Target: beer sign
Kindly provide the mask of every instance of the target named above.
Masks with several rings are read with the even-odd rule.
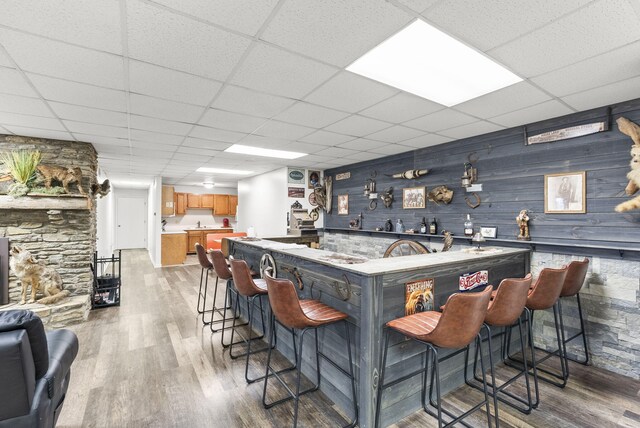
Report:
[[[488,285],[488,272],[489,271],[485,270],[464,274],[459,277],[459,291],[466,291],[471,290],[478,287]]]

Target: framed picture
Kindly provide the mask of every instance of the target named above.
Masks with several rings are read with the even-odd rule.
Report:
[[[423,185],[423,187],[403,188],[403,209],[412,209],[425,208],[426,204],[426,199],[425,197],[426,189]]]
[[[288,197],[293,198],[304,198],[305,196],[305,188],[303,187],[288,187]]]
[[[564,173],[550,174],[544,175],[544,193],[545,213],[586,213],[586,175],[585,171]]]
[[[346,195],[338,195],[338,215],[348,215],[348,194],[344,194]]]
[[[305,177],[306,179],[305,173],[303,169],[295,168],[288,168],[288,183],[295,184],[305,184]]]
[[[494,238],[494,240],[497,236],[497,227],[489,227],[481,226],[480,229],[481,236],[485,238]]]
[[[308,188],[310,189],[314,189],[316,185],[320,185],[321,184],[320,179],[320,171],[310,170],[308,172]]]

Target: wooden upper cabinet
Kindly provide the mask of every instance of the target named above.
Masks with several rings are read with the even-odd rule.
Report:
[[[190,194],[187,194],[187,208],[200,208],[201,206],[201,195],[188,193]]]
[[[184,193],[176,193],[178,192],[174,193],[174,199],[175,215],[183,215],[186,213],[187,203],[187,195]]]
[[[238,200],[238,196],[236,195],[229,195],[229,215],[234,216],[236,215],[237,211]]]
[[[161,216],[167,216],[174,215],[175,211],[174,190],[174,186],[162,186],[162,199]]]
[[[215,194],[214,197],[214,209],[213,211],[215,215],[229,215],[229,195]]]
[[[214,207],[214,195],[210,194],[202,194],[204,195],[200,195],[200,207],[203,208],[209,208],[213,209]]]

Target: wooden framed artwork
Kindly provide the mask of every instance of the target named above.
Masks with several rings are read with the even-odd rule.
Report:
[[[425,196],[426,192],[426,188],[424,186],[420,187],[403,188],[403,209],[414,209],[425,208],[426,204],[426,200]]]
[[[344,194],[346,195],[338,195],[338,215],[348,215],[348,194]]]
[[[485,238],[491,238],[495,239],[497,236],[497,227],[480,226],[480,230],[481,236]]]
[[[317,186],[321,184],[320,181],[320,171],[310,170],[308,172],[308,187],[309,189],[313,189]]]
[[[544,193],[545,213],[559,214],[582,213],[586,213],[586,175],[585,171],[563,173],[549,174],[544,175]]]

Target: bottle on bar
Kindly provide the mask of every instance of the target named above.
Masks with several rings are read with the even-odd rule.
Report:
[[[464,232],[465,236],[470,237],[474,236],[473,235],[473,223],[470,217],[470,214],[467,214],[467,217],[464,223]]]
[[[437,233],[437,222],[435,216],[433,220],[429,225],[429,234],[436,235]]]
[[[427,226],[425,217],[423,217],[420,226],[420,233],[422,234],[426,234],[427,232]]]

